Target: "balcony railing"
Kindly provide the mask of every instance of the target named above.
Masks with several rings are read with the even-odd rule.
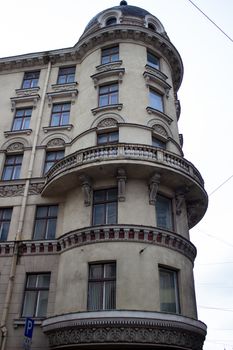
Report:
[[[93,163],[99,161],[126,160],[134,160],[151,162],[155,164],[160,164],[174,168],[194,178],[201,186],[204,186],[204,182],[199,172],[192,163],[180,156],[165,150],[150,146],[137,144],[118,144],[114,145],[105,145],[97,146],[77,151],[67,156],[58,162],[48,171],[46,179],[48,182],[54,177],[64,172],[88,163]]]

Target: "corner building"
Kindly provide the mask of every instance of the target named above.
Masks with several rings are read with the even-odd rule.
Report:
[[[207,198],[202,177],[194,165],[184,158],[182,150],[183,137],[178,130],[180,104],[177,95],[182,79],[183,67],[179,53],[170,41],[160,21],[147,11],[121,1],[120,5],[105,10],[95,16],[88,24],[77,44],[71,48],[4,58],[0,59],[0,104],[1,108],[0,135],[1,180],[0,187],[0,309],[1,322],[0,350],[18,350],[22,348],[25,318],[30,316],[35,322],[31,349],[163,349],[202,350],[207,326],[197,319],[193,271],[196,250],[189,238],[189,230],[201,220],[207,208]]]

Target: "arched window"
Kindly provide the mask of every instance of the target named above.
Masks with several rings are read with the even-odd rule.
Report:
[[[148,23],[148,28],[151,30],[156,31],[156,28],[154,24],[150,23]]]
[[[106,26],[110,26],[116,24],[117,22],[117,21],[116,17],[111,17],[107,19],[106,22]]]

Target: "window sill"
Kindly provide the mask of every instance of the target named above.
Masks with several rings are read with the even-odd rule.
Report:
[[[147,107],[146,108],[148,114],[153,114],[160,117],[164,120],[170,125],[172,123],[173,119],[169,117],[169,116],[162,112],[149,106]]]
[[[43,127],[43,131],[46,132],[44,133],[51,132],[59,130],[64,130],[71,131],[72,127],[73,129],[73,124],[66,124],[68,125],[55,126],[51,126]]]
[[[95,89],[99,84],[100,84],[101,80],[106,78],[111,77],[111,78],[116,76],[117,80],[117,82],[121,83],[123,79],[123,76],[125,72],[125,69],[123,68],[118,68],[112,69],[108,67],[109,69],[104,70],[93,75],[91,77],[93,80]]]
[[[40,95],[38,94],[31,94],[29,95],[24,95],[10,98],[11,102],[11,111],[14,112],[17,104],[23,102],[21,103],[29,102],[33,107],[35,109],[37,105],[38,100],[40,99]]]
[[[4,136],[6,137],[18,135],[30,135],[32,133],[32,129],[23,129],[21,130],[16,130],[4,131]]]
[[[165,80],[169,79],[168,78],[166,75],[159,70],[153,67],[148,64],[146,65],[145,66],[146,71],[152,74],[153,74],[159,78]]]
[[[17,318],[19,319],[14,319],[13,324],[13,326],[15,329],[19,327],[20,326],[25,326],[26,318]],[[41,325],[43,321],[46,318],[33,318],[32,316],[32,318],[34,321],[34,325]]]
[[[123,104],[111,104],[113,105],[109,105],[93,108],[95,109],[91,109],[93,115],[95,115],[100,112],[111,110],[122,110],[123,106]]]
[[[51,85],[52,89],[57,92],[63,91],[67,91],[75,89],[77,87],[78,83],[75,81],[76,82],[61,84],[55,84]]]
[[[25,88],[15,89],[16,95],[20,97],[21,96],[28,96],[35,95],[40,89],[40,88],[38,85],[37,87],[27,88]]]
[[[110,63],[103,64],[96,66],[96,70],[100,72],[107,70],[111,70],[119,67],[122,65],[122,60],[117,60],[119,61],[108,62]]]

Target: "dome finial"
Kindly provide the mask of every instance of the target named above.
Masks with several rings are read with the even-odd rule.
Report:
[[[123,0],[120,2],[120,6],[126,6],[127,5],[127,1]]]

